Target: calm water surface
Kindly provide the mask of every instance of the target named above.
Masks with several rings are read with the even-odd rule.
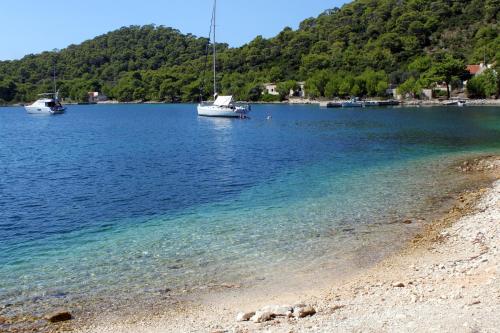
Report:
[[[258,105],[254,107],[251,120],[197,118],[194,105],[110,105],[106,106],[70,106],[64,116],[44,117],[27,115],[22,108],[0,108],[0,304],[13,304],[10,309],[30,308],[37,312],[46,307],[94,298],[109,299],[146,298],[165,288],[187,288],[206,284],[238,281],[250,284],[272,279],[275,272],[297,274],[322,268],[325,274],[341,274],[370,263],[392,250],[410,233],[412,228],[387,222],[425,212],[430,198],[453,190],[453,174],[442,171],[457,157],[471,153],[498,152],[500,147],[500,109],[492,107],[442,108],[399,108],[351,110],[321,109],[315,106]]]

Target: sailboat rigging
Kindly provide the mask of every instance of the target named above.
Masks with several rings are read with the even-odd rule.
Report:
[[[247,105],[239,105],[234,102],[233,96],[219,96],[217,90],[217,69],[216,26],[216,18],[217,0],[214,0],[213,11],[212,16],[210,33],[213,40],[213,82],[214,102],[200,102],[197,107],[198,116],[218,117],[244,118],[251,108]],[[207,48],[207,56],[208,54],[208,46]]]

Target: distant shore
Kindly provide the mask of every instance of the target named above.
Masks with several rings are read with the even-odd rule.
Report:
[[[447,212],[429,223],[411,242],[399,252],[355,276],[334,282],[328,289],[305,294],[287,293],[278,295],[270,291],[263,294],[244,294],[238,287],[230,288],[214,297],[205,296],[158,309],[148,316],[140,315],[127,317],[103,318],[98,322],[84,322],[77,332],[83,333],[126,332],[142,332],[146,333],[173,332],[312,332],[392,331],[405,332],[452,331],[476,331],[493,332],[500,324],[500,318],[495,315],[500,309],[500,273],[498,269],[500,262],[500,159],[497,155],[460,161],[455,167],[457,171],[469,175],[476,184],[453,199],[453,204]],[[313,308],[317,314],[310,317],[300,318],[276,314],[261,323],[235,321],[239,311],[252,312],[267,305],[266,309],[282,309],[283,304],[294,305],[302,302]],[[485,188],[486,183],[493,184]]]
[[[305,105],[321,105],[333,102],[341,102],[345,100],[326,100],[304,99],[290,99],[292,100],[269,102],[258,101],[254,102],[246,101],[241,101],[241,103],[253,104],[257,105],[270,104]],[[174,103],[158,101],[138,101],[122,102],[114,100],[105,101],[96,103],[86,103],[64,102],[65,105],[118,105],[122,104],[126,105],[147,104],[192,104],[195,102],[187,103]],[[400,106],[407,106],[411,107],[420,106],[451,106],[447,104],[458,100],[457,99],[443,100],[420,100],[417,99],[413,100],[400,100]],[[500,106],[500,99],[463,99],[466,103],[466,105],[473,106]],[[17,104],[4,105],[0,105],[0,107],[23,107],[24,104],[15,103]]]

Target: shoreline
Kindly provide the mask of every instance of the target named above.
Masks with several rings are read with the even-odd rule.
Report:
[[[417,315],[421,316],[425,312],[425,318],[435,312],[446,318],[449,305],[457,304],[468,321],[460,324],[460,329],[472,324],[470,316],[489,312],[500,310],[500,291],[496,294],[485,288],[475,288],[473,283],[465,283],[469,279],[478,282],[477,275],[484,276],[484,272],[474,273],[487,265],[498,264],[498,260],[491,256],[484,262],[484,244],[473,242],[472,248],[468,249],[468,241],[455,241],[466,237],[460,233],[467,227],[468,233],[482,233],[484,214],[499,222],[500,182],[500,159],[496,157],[473,158],[456,166],[461,172],[485,176],[492,188],[486,189],[477,181],[479,189],[467,190],[454,199],[452,209],[430,223],[399,251],[355,275],[339,279],[326,288],[301,294],[292,292],[277,294],[270,291],[251,296],[253,290],[241,291],[238,286],[219,286],[215,299],[212,290],[180,300],[149,312],[125,317],[102,318],[98,321],[80,322],[76,327],[78,332],[185,332],[250,332],[269,331],[273,332],[372,331],[419,331]],[[278,304],[295,304],[301,302],[312,305],[318,311],[315,316],[303,319],[293,319],[279,318],[260,324],[249,322],[240,323],[235,320],[238,311],[254,311],[265,305]],[[455,329],[456,319],[452,316],[440,329]],[[465,254],[472,258],[470,267],[459,257]],[[487,286],[499,275],[498,271],[491,271]],[[448,279],[462,281],[459,288],[454,288],[457,283]],[[428,332],[433,326],[429,326],[420,330]],[[474,253],[478,243],[480,254]],[[483,310],[481,304],[487,304],[488,308]],[[382,313],[385,320],[378,320]],[[400,326],[403,321],[408,326]],[[477,327],[487,327],[482,323]]]
[[[111,303],[104,312],[94,312],[95,308],[80,304],[63,309],[57,307],[53,310],[69,310],[74,316],[74,320],[52,325],[42,317],[26,314],[11,320],[22,325],[9,331],[9,318],[3,317],[0,305],[0,329],[7,328],[7,332],[55,332],[72,331],[81,333],[118,332],[253,332],[266,331],[275,332],[370,331],[370,322],[364,322],[359,318],[366,315],[364,309],[368,306],[376,313],[381,310],[371,305],[386,306],[389,299],[396,305],[399,296],[390,295],[390,291],[404,291],[415,286],[413,282],[419,278],[408,278],[413,272],[407,272],[408,267],[417,267],[419,261],[430,259],[434,256],[433,250],[443,243],[442,231],[453,227],[463,217],[477,212],[475,207],[490,191],[484,189],[500,178],[500,157],[481,154],[468,154],[450,161],[442,174],[455,173],[466,180],[452,192],[444,191],[443,187],[450,179],[440,185],[438,197],[430,197],[424,204],[431,207],[429,216],[416,212],[411,218],[409,228],[417,228],[415,233],[397,249],[367,266],[360,266],[351,274],[334,277],[328,274],[335,266],[316,267],[313,274],[299,274],[284,278],[282,287],[262,281],[253,285],[226,283],[211,283],[189,290],[182,290],[178,293],[167,288],[158,301],[146,304],[132,302],[126,307]],[[281,318],[258,324],[250,322],[241,323],[236,321],[236,315],[241,311],[254,311],[268,305],[281,304],[291,305],[301,303],[313,306],[317,312],[315,316],[298,320]],[[342,329],[341,323],[353,325],[352,321],[366,326]],[[388,331],[392,326],[389,320],[389,326],[379,327],[377,331]],[[393,288],[396,282],[405,284],[406,288]],[[387,224],[407,222],[390,220]],[[420,302],[415,302],[405,305],[411,307]],[[451,258],[445,258],[439,262],[448,262]],[[500,192],[495,200],[500,200]],[[311,282],[304,287],[303,282]],[[331,315],[337,316],[331,321]],[[373,295],[379,297],[372,300]]]
[[[334,102],[341,102],[347,100],[321,100],[299,99],[293,99],[285,101],[267,102],[259,101],[255,102],[243,101],[238,102],[253,105],[302,105],[316,105],[324,107],[327,103]],[[82,106],[95,105],[152,105],[157,104],[161,105],[192,104],[196,104],[196,102],[185,102],[176,103],[156,101],[141,101],[121,102],[114,100],[109,100],[109,101],[93,103],[78,103],[72,102],[64,103],[64,105],[69,105],[74,106],[78,105]],[[450,98],[450,100],[400,100],[399,107],[417,107],[424,106],[422,107],[441,106],[457,106],[447,104],[448,102],[457,101]],[[468,106],[500,106],[500,99],[470,99],[466,98],[465,100]],[[0,105],[0,107],[24,107],[25,104],[15,103],[17,104]],[[388,106],[374,106],[374,108],[384,107]]]

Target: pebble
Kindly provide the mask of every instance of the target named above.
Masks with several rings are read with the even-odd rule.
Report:
[[[272,320],[274,317],[274,315],[270,312],[257,311],[254,316],[252,316],[250,320],[255,323],[261,323]]]
[[[293,312],[293,308],[290,306],[289,306],[269,305],[264,307],[259,311],[265,312],[269,312],[273,314],[275,316],[288,316],[289,313]]]
[[[306,306],[304,307],[295,307],[293,310],[293,315],[297,318],[302,318],[314,315],[315,313],[316,315],[316,310],[311,306]]]

